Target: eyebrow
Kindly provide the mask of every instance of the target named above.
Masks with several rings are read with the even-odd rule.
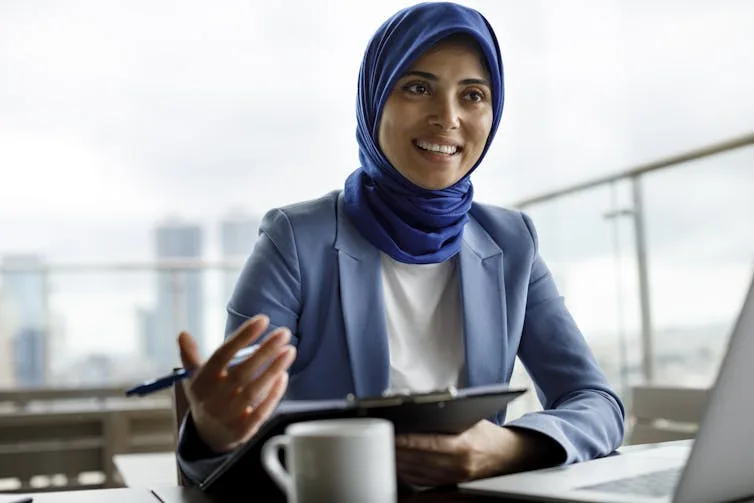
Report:
[[[439,81],[439,78],[435,75],[431,73],[417,70],[412,70],[405,73],[404,77],[413,75],[424,78],[431,81]],[[479,78],[470,78],[466,79],[459,80],[459,85],[483,85],[488,87],[492,87],[491,86],[488,80]]]

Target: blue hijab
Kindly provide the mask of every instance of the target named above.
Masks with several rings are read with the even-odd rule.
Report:
[[[345,207],[347,214],[368,241],[397,261],[418,264],[442,262],[457,254],[460,249],[463,228],[467,221],[473,198],[473,188],[469,177],[484,157],[499,125],[504,99],[502,63],[497,39],[487,20],[477,11],[457,4],[441,2],[427,2],[401,10],[386,21],[376,32],[368,45],[359,71],[357,110],[357,137],[361,167],[347,178],[344,190]],[[479,45],[490,73],[492,90],[493,122],[489,137],[479,160],[465,176],[452,186],[439,190],[424,189],[409,181],[388,162],[378,145],[379,120],[384,106],[396,82],[417,58],[443,38],[458,33],[470,35]]]

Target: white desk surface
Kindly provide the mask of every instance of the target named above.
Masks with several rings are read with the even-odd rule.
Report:
[[[151,491],[147,489],[125,488],[117,488],[115,489],[101,489],[65,490],[57,492],[42,492],[26,494],[0,494],[0,503],[23,501],[24,496],[33,498],[33,503],[159,503],[161,500]]]
[[[124,454],[114,455],[114,462],[127,487],[153,488],[178,485],[176,456],[172,451],[162,453]]]
[[[122,454],[114,456],[114,462],[127,487],[138,488],[145,488],[174,487],[178,485],[177,478],[177,467],[175,454],[171,452],[164,453]],[[618,451],[624,453],[634,451],[654,448],[669,445],[690,448],[692,441],[678,441],[665,443],[623,447]]]

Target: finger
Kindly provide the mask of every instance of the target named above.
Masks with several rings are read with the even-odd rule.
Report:
[[[244,387],[241,392],[241,396],[250,404],[261,401],[261,399],[281,373],[286,372],[295,359],[296,353],[296,349],[290,345],[281,350],[281,352],[258,377]]]
[[[452,466],[437,465],[430,462],[409,460],[404,457],[396,457],[396,472],[400,480],[413,485],[434,486],[451,484],[456,483],[459,479],[457,472]]]
[[[198,346],[194,339],[186,332],[181,332],[178,337],[178,342],[181,362],[184,369],[192,371],[201,366],[202,361],[200,351]]]
[[[421,486],[428,487],[442,485],[443,484],[437,475],[428,472],[426,468],[418,467],[414,465],[407,465],[402,463],[396,462],[396,471],[397,477],[400,482],[414,486]]]
[[[400,449],[396,449],[396,464],[404,467],[416,475],[420,474],[433,480],[435,484],[451,484],[469,480],[473,475],[474,469],[467,456],[460,453],[435,453],[431,452]]]
[[[411,486],[429,487],[434,486],[433,482],[428,479],[423,473],[417,473],[406,467],[398,465],[396,466],[397,479],[402,483]]]
[[[295,348],[288,346],[287,348],[283,348],[281,354],[277,356],[266,370],[250,383],[242,387],[229,385],[221,387],[204,408],[220,421],[227,423],[234,423],[242,416],[248,415],[252,410],[256,410],[260,404],[265,400],[275,382],[288,368],[295,358]]]
[[[250,438],[269,417],[275,409],[280,401],[283,397],[287,388],[289,377],[287,371],[277,377],[265,399],[255,408],[246,410],[245,416],[242,421],[242,426],[244,427],[244,431],[248,430],[247,436]]]
[[[418,487],[437,487],[451,484],[428,474],[410,471],[410,470],[403,469],[398,472],[397,477],[402,484]]]
[[[236,386],[244,386],[259,373],[268,362],[279,355],[282,347],[290,341],[291,336],[290,331],[286,328],[282,327],[272,332],[252,355],[246,358],[243,362],[228,370],[228,377]]]
[[[237,352],[250,344],[263,334],[269,324],[269,318],[264,315],[257,315],[247,321],[230,337],[218,348],[212,354],[205,364],[205,368],[203,374],[207,374],[208,378],[215,379],[224,374],[224,371],[227,365]]]
[[[219,422],[224,423],[232,423],[237,421],[244,413],[244,411],[250,403],[248,399],[241,394],[242,388],[233,385],[229,382],[224,380],[217,380],[214,388],[203,403],[203,407],[205,411]]]
[[[395,452],[396,457],[396,461],[408,466],[422,467],[433,472],[444,473],[451,473],[457,470],[458,457],[451,454],[441,453],[435,453],[427,451],[419,451],[402,449],[398,448]]]
[[[406,434],[396,436],[395,441],[396,447],[400,448],[431,452],[450,452],[453,450],[452,439],[453,435],[421,434]]]

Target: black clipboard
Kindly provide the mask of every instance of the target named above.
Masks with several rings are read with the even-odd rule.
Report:
[[[491,385],[459,389],[451,388],[435,392],[412,394],[397,393],[374,397],[357,398],[349,396],[342,400],[304,401],[284,401],[254,437],[235,451],[198,486],[202,491],[220,496],[248,490],[275,497],[268,501],[284,501],[284,495],[261,467],[261,449],[265,442],[274,435],[283,434],[288,425],[299,422],[313,420],[365,417],[386,419],[392,422],[396,434],[409,433],[434,433],[459,434],[483,419],[491,419],[504,410],[511,401],[526,392],[526,388],[512,388],[505,384]]]

